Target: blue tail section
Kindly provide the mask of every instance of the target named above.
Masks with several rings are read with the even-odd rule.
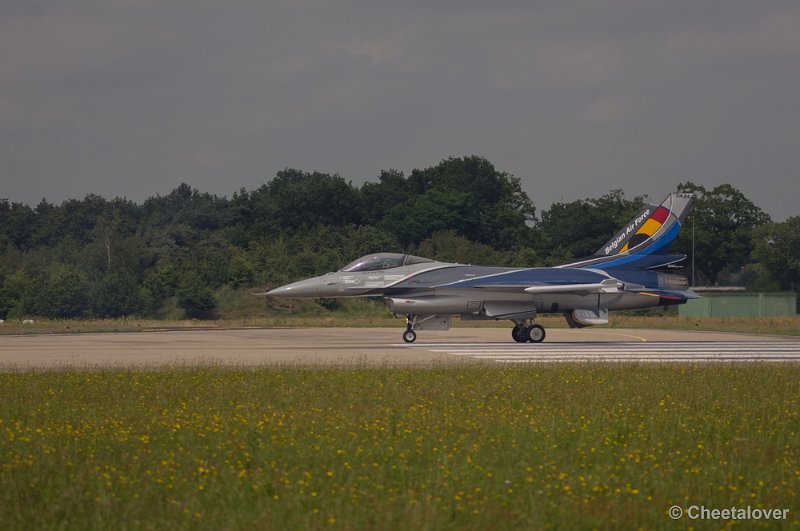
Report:
[[[685,256],[669,254],[671,246],[679,233],[683,219],[688,213],[694,200],[694,194],[672,193],[661,204],[646,207],[632,220],[592,256],[560,267],[571,267],[590,268],[604,270],[621,268],[628,269],[651,269],[665,266],[682,260]]]

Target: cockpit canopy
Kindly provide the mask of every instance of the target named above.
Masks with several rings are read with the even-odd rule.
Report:
[[[340,270],[342,272],[354,272],[384,270],[414,264],[433,262],[431,259],[405,254],[393,253],[377,253],[379,254],[367,255],[362,257],[352,262]]]

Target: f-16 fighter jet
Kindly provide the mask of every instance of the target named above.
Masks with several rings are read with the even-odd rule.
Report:
[[[535,322],[537,315],[561,313],[572,328],[607,324],[609,310],[640,309],[680,304],[698,296],[691,290],[685,277],[665,271],[667,267],[684,259],[685,255],[670,255],[669,250],[694,199],[691,194],[673,193],[659,205],[646,207],[592,256],[554,267],[514,268],[481,266],[442,262],[407,254],[381,253],[361,257],[338,271],[279,287],[268,292],[267,296],[294,298],[385,297],[394,316],[406,318],[406,329],[402,336],[406,343],[415,342],[418,330],[449,330],[452,316],[457,315],[463,320],[511,320],[514,324],[511,334],[514,341],[539,343],[545,339],[545,328]]]

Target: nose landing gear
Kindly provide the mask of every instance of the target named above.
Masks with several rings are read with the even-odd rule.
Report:
[[[446,331],[450,329],[452,322],[450,315],[442,315],[440,314],[430,315],[406,314],[407,324],[406,329],[403,335],[403,340],[407,343],[413,343],[416,339],[416,330]]]

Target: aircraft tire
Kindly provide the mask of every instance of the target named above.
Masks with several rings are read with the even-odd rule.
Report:
[[[535,324],[526,329],[529,337],[529,341],[533,343],[540,343],[544,341],[546,334],[544,327],[537,324]]]
[[[528,331],[526,327],[520,325],[516,325],[512,330],[511,334],[515,342],[521,343],[529,342],[530,338]]]
[[[412,330],[406,330],[403,334],[403,338],[404,342],[409,343],[413,343],[416,339],[416,333]]]

